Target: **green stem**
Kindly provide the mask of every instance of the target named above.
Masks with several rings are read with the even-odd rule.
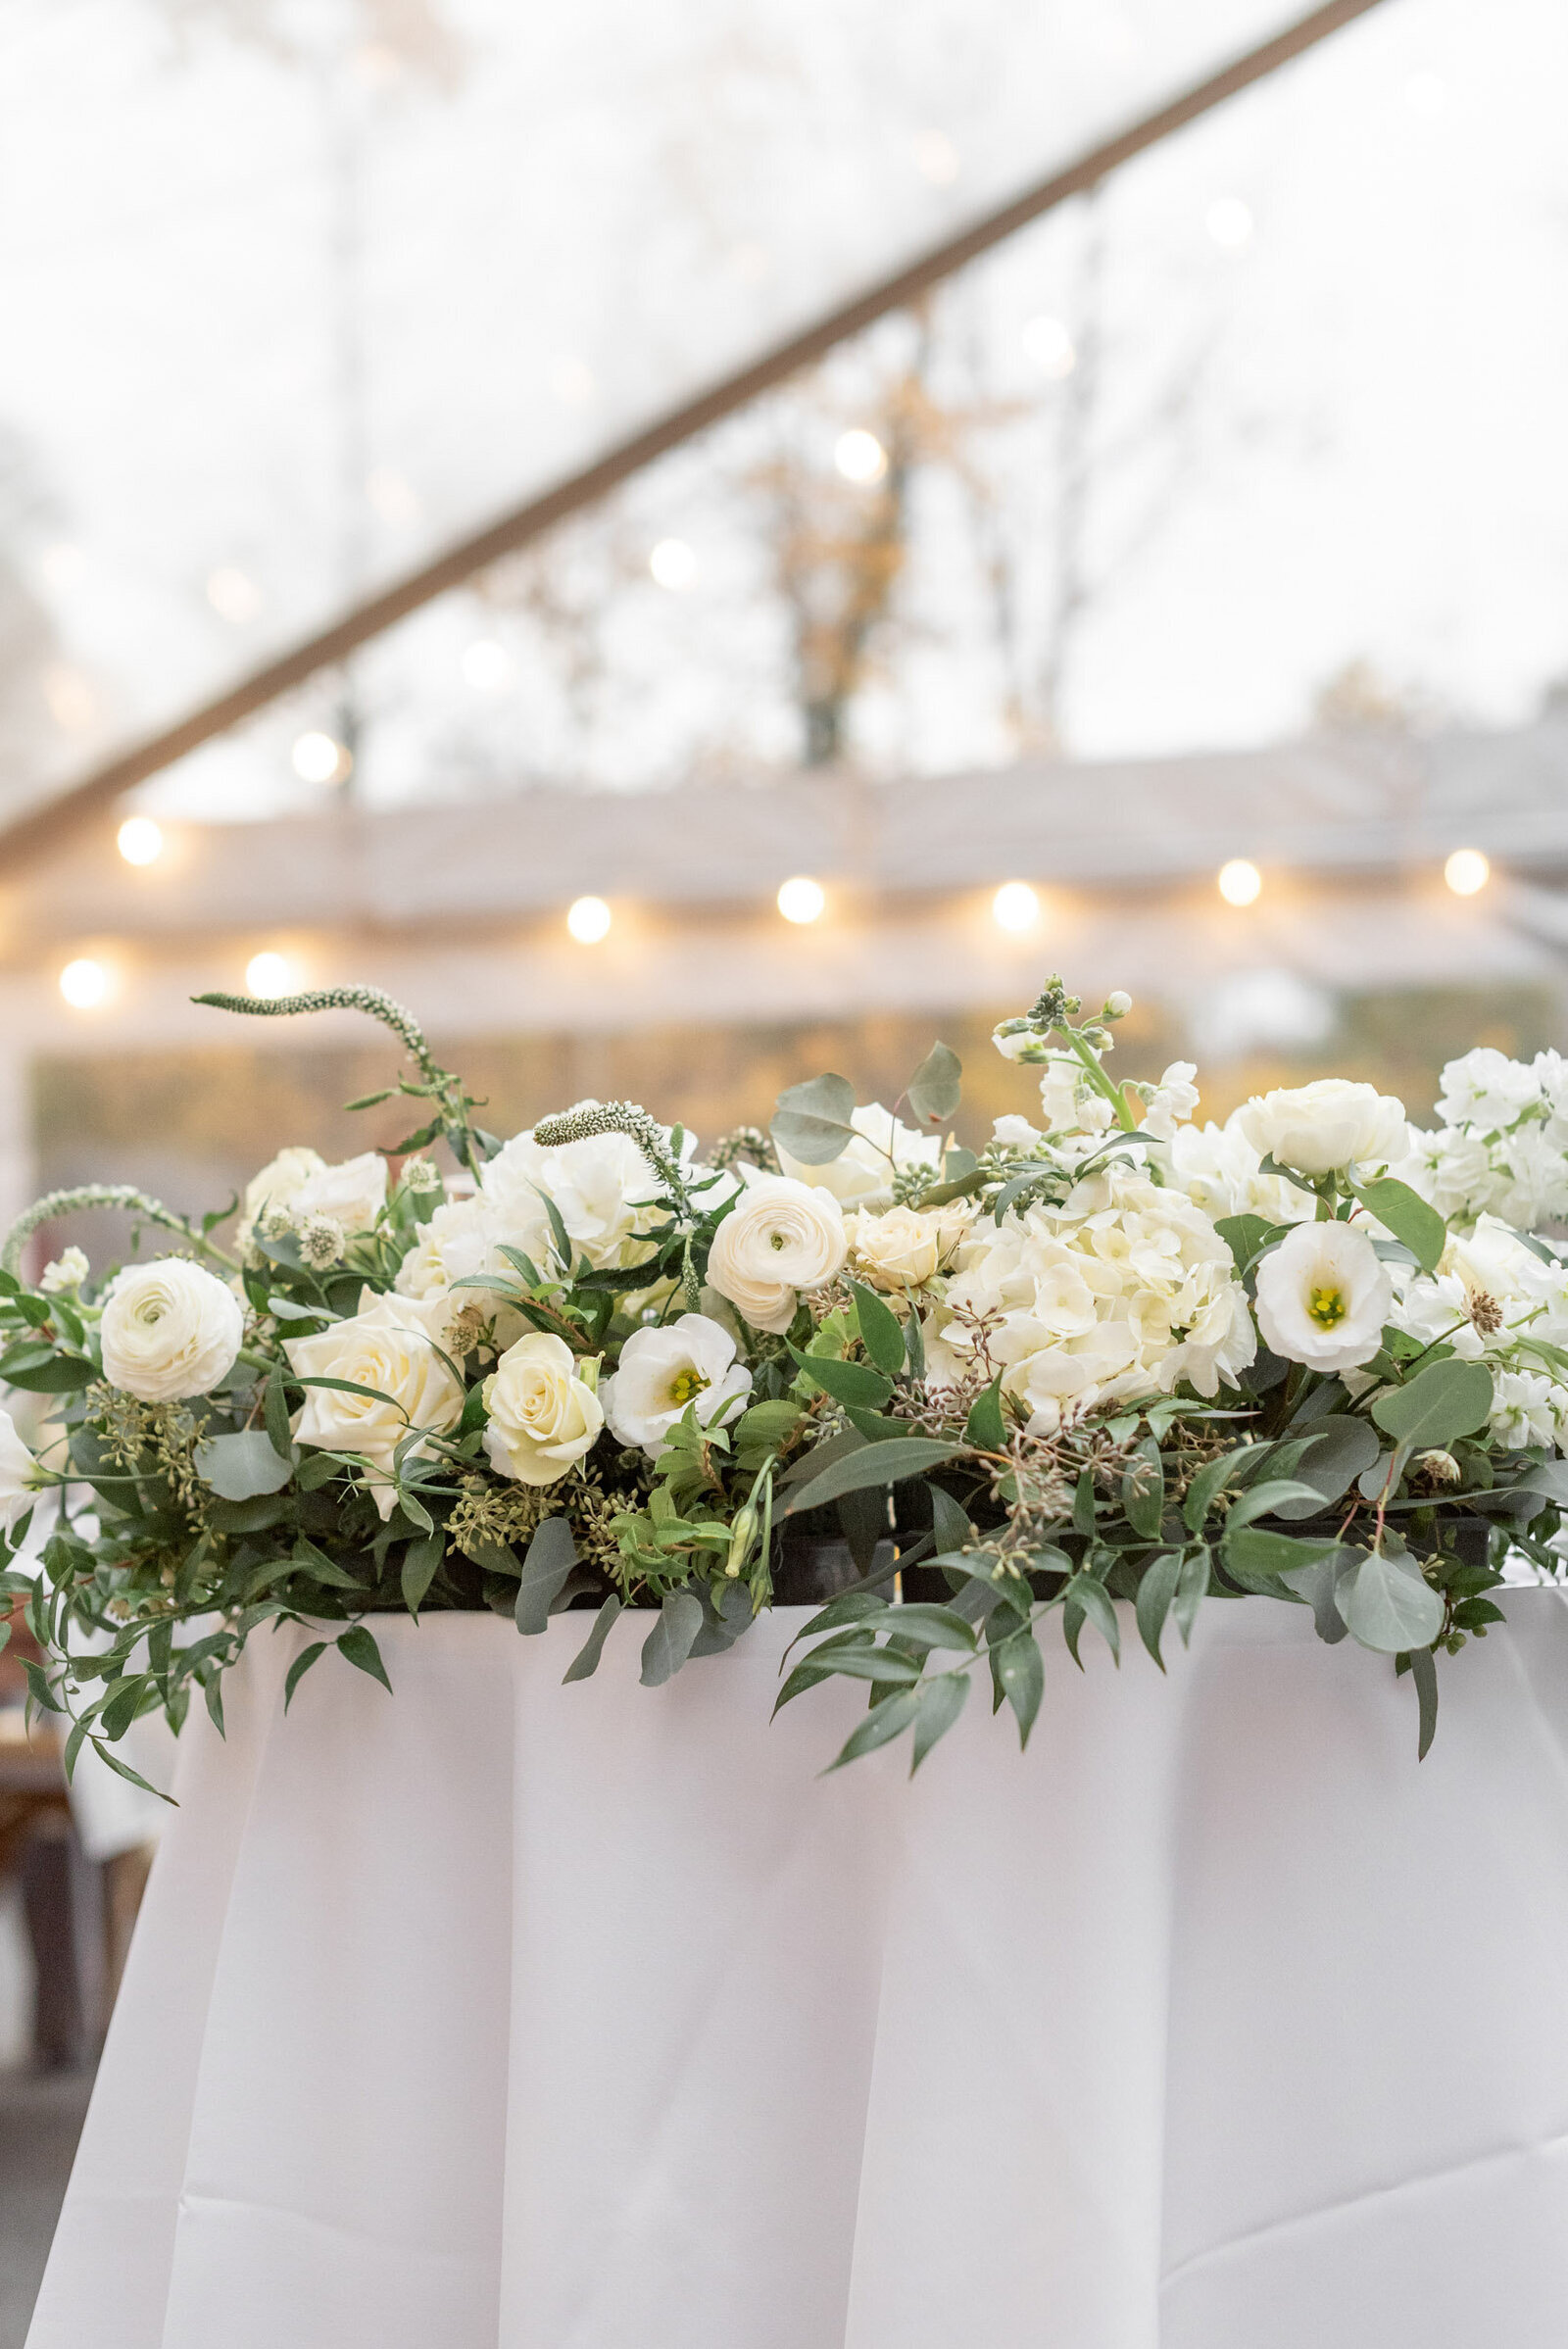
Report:
[[[1077,1031],[1063,1027],[1062,1032],[1075,1055],[1085,1068],[1096,1088],[1111,1103],[1123,1132],[1136,1132],[1137,1123],[1130,1110],[1122,1088],[1109,1079],[1101,1061]]]

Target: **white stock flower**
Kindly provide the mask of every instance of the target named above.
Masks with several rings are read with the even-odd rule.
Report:
[[[531,1130],[514,1137],[481,1169],[480,1191],[494,1210],[498,1236],[529,1256],[542,1271],[552,1267],[558,1253],[545,1201],[554,1202],[573,1249],[595,1268],[625,1268],[649,1254],[646,1231],[663,1219],[657,1202],[659,1180],[631,1137],[614,1132],[546,1148],[536,1143]]]
[[[89,1259],[79,1246],[67,1247],[62,1256],[46,1265],[39,1279],[38,1288],[45,1294],[57,1294],[77,1289],[87,1277],[90,1269]]]
[[[286,1202],[289,1215],[298,1224],[313,1215],[328,1217],[348,1235],[371,1229],[384,1208],[388,1190],[387,1160],[373,1150],[336,1164],[321,1165],[306,1176]]]
[[[1090,1082],[1080,1062],[1069,1056],[1052,1055],[1039,1082],[1042,1111],[1047,1131],[1053,1134],[1079,1131],[1097,1133],[1105,1131],[1115,1119],[1111,1103]]]
[[[1255,1353],[1256,1339],[1230,1252],[1208,1217],[1182,1195],[1154,1184],[1143,1170],[1117,1164],[1079,1184],[1061,1208],[1040,1205],[1006,1215],[1002,1225],[978,1224],[959,1251],[959,1269],[951,1281],[938,1335],[945,1354],[985,1373],[1002,1370],[1004,1388],[1030,1405],[1035,1432],[1050,1432],[1067,1414],[1190,1386],[1207,1397],[1239,1375]]]
[[[1009,1113],[994,1119],[993,1140],[998,1146],[1025,1150],[1033,1150],[1043,1138],[1041,1131],[1020,1115]]]
[[[946,1266],[966,1232],[969,1220],[960,1201],[941,1209],[919,1210],[906,1206],[891,1208],[884,1213],[858,1212],[847,1218],[845,1227],[855,1267],[878,1287],[896,1291],[924,1286]]]
[[[371,1464],[370,1486],[381,1517],[389,1517],[396,1498],[391,1481],[397,1447],[414,1430],[448,1433],[462,1415],[465,1386],[442,1355],[444,1305],[364,1289],[359,1313],[313,1335],[284,1342],[283,1351],[295,1373],[303,1378],[330,1377],[377,1392],[372,1395],[307,1386],[305,1405],[293,1423],[300,1444],[361,1455]]]
[[[1236,1116],[1244,1136],[1261,1155],[1310,1176],[1319,1176],[1354,1164],[1363,1167],[1383,1166],[1408,1156],[1410,1141],[1402,1103],[1366,1084],[1332,1078],[1253,1098]]]
[[[296,1195],[310,1178],[325,1170],[325,1162],[315,1150],[303,1146],[291,1146],[283,1150],[252,1178],[246,1189],[241,1220],[247,1235],[267,1211],[289,1211]]]
[[[21,1437],[9,1412],[0,1408],[0,1526],[8,1536],[19,1521],[34,1504],[37,1494],[30,1482],[35,1465],[32,1453]]]
[[[239,1300],[224,1283],[186,1258],[165,1258],[124,1270],[114,1281],[104,1306],[100,1330],[103,1370],[109,1383],[144,1401],[178,1401],[211,1392],[233,1368],[244,1335],[244,1314]]]
[[[846,1206],[859,1205],[890,1197],[895,1170],[923,1165],[936,1177],[940,1170],[942,1148],[940,1139],[905,1125],[880,1103],[858,1105],[850,1116],[855,1135],[839,1157],[824,1164],[811,1165],[794,1158],[786,1150],[778,1148],[779,1164],[785,1176],[826,1191]]]
[[[671,1429],[693,1405],[699,1425],[708,1427],[730,1416],[733,1406],[751,1391],[751,1373],[736,1359],[736,1339],[711,1318],[688,1311],[672,1324],[636,1329],[623,1345],[617,1370],[603,1382],[599,1392],[607,1423],[616,1440],[627,1446],[639,1445],[657,1459]]]
[[[845,1264],[849,1245],[838,1199],[820,1188],[786,1177],[762,1175],[750,1183],[715,1232],[708,1268],[708,1282],[757,1329],[781,1334],[789,1329],[801,1295],[830,1282]]]
[[[1179,1061],[1166,1067],[1147,1107],[1141,1131],[1151,1140],[1170,1142],[1179,1128],[1190,1120],[1200,1101],[1199,1089],[1192,1081],[1197,1072],[1195,1063]]]
[[[1107,1014],[1117,1017],[1125,1017],[1132,1010],[1132,998],[1125,990],[1115,990],[1106,998],[1105,1008]]]
[[[1256,1287],[1256,1318],[1265,1343],[1275,1354],[1320,1371],[1339,1371],[1363,1365],[1377,1350],[1393,1305],[1393,1284],[1367,1234],[1344,1222],[1298,1223],[1259,1265]]]
[[[578,1359],[564,1340],[551,1333],[531,1332],[508,1349],[482,1388],[489,1418],[483,1442],[492,1466],[505,1477],[539,1489],[557,1483],[589,1451],[604,1426],[605,1412],[590,1377],[597,1365],[586,1364],[590,1378],[581,1376]]]
[[[1165,1149],[1162,1160],[1174,1184],[1215,1220],[1244,1213],[1254,1213],[1270,1223],[1291,1223],[1315,1214],[1315,1198],[1282,1176],[1262,1174],[1260,1156],[1233,1117],[1223,1126],[1180,1124]]]

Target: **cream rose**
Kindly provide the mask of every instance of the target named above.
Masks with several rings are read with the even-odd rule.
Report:
[[[733,1335],[708,1316],[687,1312],[671,1325],[639,1328],[624,1342],[617,1370],[601,1386],[600,1395],[610,1429],[620,1444],[640,1446],[657,1459],[668,1433],[692,1406],[704,1428],[727,1418],[752,1389],[751,1373],[736,1359],[737,1347]]]
[[[825,1190],[786,1177],[761,1176],[752,1182],[716,1231],[709,1260],[708,1280],[755,1328],[778,1334],[789,1330],[802,1293],[820,1287],[835,1277],[846,1261],[848,1247],[843,1215],[836,1199]]]
[[[233,1292],[211,1273],[185,1258],[167,1258],[127,1269],[115,1279],[104,1307],[100,1331],[104,1376],[114,1386],[145,1401],[178,1401],[211,1392],[232,1369],[243,1339],[244,1311]]]
[[[32,1454],[19,1434],[9,1412],[0,1408],[0,1526],[8,1536],[21,1518],[33,1506],[38,1494],[30,1482],[35,1466]]]
[[[425,1302],[394,1295],[379,1295],[365,1289],[359,1313],[313,1335],[285,1342],[283,1350],[294,1372],[302,1378],[330,1377],[375,1393],[352,1393],[336,1388],[306,1387],[306,1403],[293,1424],[300,1444],[360,1455],[371,1465],[370,1486],[383,1520],[390,1515],[396,1497],[392,1483],[398,1445],[414,1431],[448,1432],[464,1410],[465,1387],[442,1354],[441,1342],[448,1309],[444,1301]]]
[[[1330,1221],[1298,1224],[1260,1263],[1256,1286],[1256,1316],[1264,1341],[1275,1354],[1317,1370],[1340,1371],[1363,1365],[1377,1350],[1394,1302],[1391,1278],[1366,1235],[1348,1224]]]
[[[853,1260],[876,1286],[896,1291],[921,1287],[945,1267],[967,1230],[967,1217],[952,1210],[918,1210],[903,1205],[880,1215],[863,1211],[847,1218],[846,1229]]]
[[[246,1189],[242,1219],[247,1234],[268,1211],[289,1211],[297,1194],[310,1178],[324,1170],[325,1163],[315,1150],[302,1146],[291,1146],[282,1150],[253,1178]]]
[[[1324,1078],[1300,1088],[1277,1090],[1252,1100],[1236,1113],[1236,1124],[1260,1156],[1272,1156],[1277,1163],[1315,1177],[1351,1165],[1385,1165],[1406,1158],[1412,1145],[1402,1103],[1366,1084]]]
[[[543,1487],[555,1484],[589,1451],[604,1426],[605,1413],[591,1379],[598,1365],[581,1365],[565,1341],[550,1333],[533,1332],[507,1349],[482,1391],[489,1419],[484,1438],[486,1453],[498,1473],[529,1486]]]
[[[387,1160],[372,1150],[337,1164],[319,1165],[300,1185],[288,1201],[288,1213],[297,1223],[314,1214],[331,1218],[347,1235],[372,1228],[385,1205],[388,1187]]]

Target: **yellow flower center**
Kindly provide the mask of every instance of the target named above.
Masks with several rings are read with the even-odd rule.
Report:
[[[1307,1306],[1308,1315],[1322,1329],[1331,1330],[1345,1318],[1347,1309],[1343,1292],[1337,1288],[1323,1288],[1311,1289]]]
[[[676,1374],[670,1385],[669,1392],[670,1402],[683,1408],[711,1383],[693,1366],[689,1366]]]

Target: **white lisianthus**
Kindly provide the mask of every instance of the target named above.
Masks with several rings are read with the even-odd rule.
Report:
[[[1272,1156],[1277,1163],[1315,1177],[1355,1164],[1362,1167],[1385,1166],[1408,1156],[1411,1139],[1401,1102],[1366,1084],[1331,1078],[1254,1098],[1237,1113],[1237,1124],[1260,1156]]]
[[[72,1246],[65,1250],[62,1255],[45,1266],[38,1283],[39,1289],[45,1294],[57,1294],[77,1289],[87,1277],[90,1269],[88,1257],[79,1247]]]
[[[574,1251],[596,1268],[625,1268],[650,1253],[644,1234],[663,1217],[657,1203],[659,1180],[631,1137],[613,1132],[548,1148],[536,1144],[531,1130],[514,1137],[481,1169],[481,1193],[493,1208],[499,1238],[529,1255],[542,1271],[554,1263],[558,1252],[545,1200],[554,1202]]]
[[[290,1218],[299,1224],[312,1215],[327,1216],[348,1235],[371,1229],[385,1207],[388,1188],[387,1160],[373,1150],[337,1164],[321,1165],[305,1177],[286,1203]]]
[[[239,1300],[224,1283],[186,1258],[164,1258],[121,1272],[108,1293],[100,1327],[103,1369],[108,1382],[141,1400],[153,1402],[186,1399],[212,1392],[233,1368],[244,1335],[244,1313]]]
[[[845,1227],[855,1267],[878,1287],[895,1291],[923,1287],[948,1265],[968,1227],[969,1218],[959,1203],[939,1209],[919,1210],[906,1206],[890,1208],[886,1213],[858,1212],[847,1218]]]
[[[1300,1223],[1261,1261],[1256,1282],[1257,1322],[1265,1342],[1275,1354],[1320,1371],[1342,1371],[1362,1365],[1377,1351],[1394,1302],[1391,1277],[1365,1233],[1340,1221]]]
[[[608,1424],[615,1440],[628,1446],[639,1445],[657,1459],[670,1429],[694,1406],[698,1423],[706,1428],[725,1419],[752,1389],[751,1373],[736,1359],[737,1347],[733,1335],[706,1315],[688,1312],[668,1326],[639,1328],[624,1342],[617,1369],[598,1390]]]
[[[302,1146],[291,1146],[278,1152],[247,1185],[242,1213],[243,1229],[248,1233],[267,1212],[290,1212],[295,1198],[307,1180],[325,1170],[325,1162],[315,1150]]]
[[[9,1536],[19,1520],[34,1505],[37,1494],[30,1481],[35,1467],[33,1455],[18,1432],[10,1413],[0,1408],[0,1527]]]
[[[307,1386],[305,1405],[294,1420],[294,1435],[300,1444],[360,1455],[371,1465],[370,1487],[382,1518],[389,1517],[395,1500],[393,1480],[398,1445],[414,1431],[449,1433],[462,1415],[466,1390],[442,1351],[446,1307],[438,1300],[423,1301],[364,1289],[359,1313],[313,1335],[284,1342],[283,1351],[295,1373],[305,1379],[330,1376],[375,1394]]]
[[[595,1388],[597,1362],[581,1363],[564,1340],[551,1333],[531,1332],[507,1349],[482,1391],[489,1419],[484,1438],[486,1453],[498,1474],[539,1489],[557,1483],[591,1449],[605,1423],[605,1412]]]
[[[788,1177],[763,1175],[751,1182],[715,1232],[708,1268],[709,1283],[756,1328],[781,1335],[791,1326],[801,1294],[823,1286],[841,1271],[849,1249],[843,1215],[836,1198],[822,1189]]]
[[[1195,1063],[1179,1061],[1166,1067],[1146,1108],[1142,1131],[1148,1139],[1168,1142],[1172,1140],[1179,1126],[1189,1122],[1200,1101],[1199,1089],[1192,1081],[1197,1072]]]
[[[860,1205],[891,1198],[894,1172],[913,1166],[928,1167],[934,1180],[940,1172],[942,1141],[904,1124],[879,1102],[858,1106],[850,1117],[855,1136],[836,1160],[813,1165],[795,1159],[786,1150],[778,1149],[779,1163],[784,1176],[826,1191],[846,1206]]]
[[[1538,1370],[1522,1371],[1500,1371],[1494,1374],[1493,1405],[1489,1421],[1490,1432],[1505,1449],[1518,1449],[1532,1444],[1559,1450],[1562,1446],[1568,1393]]]

